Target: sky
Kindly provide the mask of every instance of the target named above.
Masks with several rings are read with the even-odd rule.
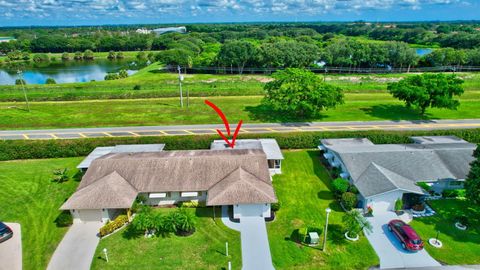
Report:
[[[94,1],[86,0],[0,0],[0,26],[60,25],[91,25],[114,24],[190,23],[237,22],[288,21],[353,21],[357,20],[374,21],[400,21],[457,20],[480,20],[480,0],[264,0],[142,0],[98,0]]]

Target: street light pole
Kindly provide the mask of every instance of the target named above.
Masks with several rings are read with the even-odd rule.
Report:
[[[322,249],[324,253],[326,250],[326,242],[327,238],[328,224],[329,215],[331,211],[330,207],[329,209],[328,207],[326,210],[326,219],[325,230],[323,242],[323,249]]]
[[[23,74],[21,70],[18,70],[17,73],[18,73],[20,82],[22,86],[22,88],[24,95],[27,107],[28,112],[30,112],[29,102],[28,99],[26,91],[24,84],[23,76],[22,76]]]
[[[181,73],[181,67],[178,65],[177,67],[179,75],[179,82],[180,98],[180,104],[183,109],[183,98],[182,85],[183,77]]]

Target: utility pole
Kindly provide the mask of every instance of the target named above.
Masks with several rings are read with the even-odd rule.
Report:
[[[179,75],[179,83],[180,99],[180,104],[183,109],[183,100],[182,83],[183,79],[184,79],[181,73],[181,67],[178,65],[177,67]]]
[[[30,112],[29,102],[28,99],[24,83],[23,74],[21,70],[18,70],[17,73],[19,75],[19,79],[22,86],[22,91],[23,89],[24,96],[26,103],[28,112]]]

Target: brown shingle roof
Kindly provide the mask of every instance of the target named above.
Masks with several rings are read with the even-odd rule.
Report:
[[[122,177],[115,171],[99,179],[92,184],[78,190],[61,206],[60,210],[79,209],[98,209],[107,208],[111,209],[120,208],[130,208],[137,196],[138,191],[132,186]]]
[[[243,168],[239,167],[217,183],[208,190],[208,196],[207,205],[226,205],[248,203],[248,204],[257,203],[273,203],[277,201],[272,187],[270,181],[267,182],[263,181]]]
[[[180,151],[169,151],[150,153],[112,153],[93,161],[83,178],[76,193],[72,196],[86,188],[95,185],[106,176],[115,172],[139,192],[163,192],[206,191],[224,179],[224,183],[231,182],[233,186],[228,187],[228,191],[216,199],[229,204],[240,203],[266,203],[276,200],[270,178],[266,156],[263,150],[251,149],[249,150],[202,150]],[[236,190],[247,185],[251,188],[249,192]],[[111,196],[106,192],[101,192],[100,197]],[[231,197],[236,193],[243,193],[242,197]],[[246,169],[239,173],[233,173],[241,167]],[[92,203],[96,204],[92,194]],[[214,191],[213,196],[219,193]]]

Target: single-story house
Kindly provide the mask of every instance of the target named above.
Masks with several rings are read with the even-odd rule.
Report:
[[[165,144],[138,144],[134,145],[121,145],[102,147],[98,147],[93,150],[77,167],[79,169],[85,172],[89,167],[92,162],[96,159],[106,155],[110,153],[129,153],[152,152],[159,152],[164,150]]]
[[[147,199],[146,204],[155,206],[175,204],[184,201],[198,201],[205,202],[207,206],[233,206],[234,218],[240,218],[244,216],[262,216],[266,218],[270,218],[270,204],[277,202],[268,166],[266,154],[260,149],[236,149],[232,150],[203,150],[181,151],[131,152],[110,153],[94,159],[89,166],[75,193],[61,206],[60,210],[70,210],[75,222],[98,221],[106,221],[113,218],[119,211],[124,211],[130,208],[138,196],[143,196]]]
[[[236,141],[234,149],[260,149],[264,151],[266,155],[267,159],[268,165],[271,175],[277,174],[281,174],[281,163],[284,158],[279,146],[275,139],[241,139]],[[222,140],[214,140],[211,144],[210,150],[228,150],[233,149]]]
[[[404,199],[406,194],[413,194],[424,195],[425,191],[416,184],[420,182],[426,182],[436,191],[440,192],[445,189],[455,189],[463,187],[463,182],[469,172],[470,164],[474,159],[472,155],[477,146],[452,136],[425,136],[411,138],[415,142],[411,144],[374,144],[369,140],[365,138],[335,139],[322,139],[319,148],[324,151],[323,155],[330,165],[339,169],[341,177],[346,179],[359,190],[359,200],[364,208],[371,207],[376,212],[393,210],[396,199]]]

